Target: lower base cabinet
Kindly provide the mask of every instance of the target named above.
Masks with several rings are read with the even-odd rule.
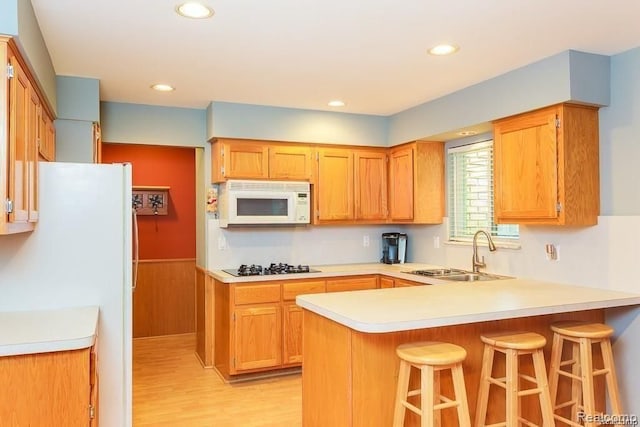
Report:
[[[277,367],[282,364],[281,338],[282,334],[282,319],[281,308],[279,304],[270,304],[266,305],[242,307],[234,310],[233,317],[233,327],[234,355],[232,361],[232,370],[235,372]]]
[[[367,275],[325,279],[273,281],[228,284],[216,280],[214,284],[215,302],[215,341],[213,359],[214,366],[225,379],[231,380],[245,374],[299,367],[302,362],[302,310],[295,302],[296,295],[378,288],[378,275]]]
[[[77,350],[0,357],[0,426],[63,426],[67,427],[84,426],[97,427],[98,379],[96,365],[96,355],[93,347]]]

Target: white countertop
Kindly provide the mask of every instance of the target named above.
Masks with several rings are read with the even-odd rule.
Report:
[[[310,268],[319,271],[314,273],[275,275],[247,276],[237,277],[220,270],[215,270],[208,272],[217,280],[224,283],[240,283],[283,280],[322,278],[340,276],[362,275],[373,274],[381,274],[393,277],[424,283],[434,283],[433,279],[430,280],[424,277],[405,273],[404,272],[413,270],[424,269],[442,268],[441,266],[426,264],[415,263],[395,264],[371,263],[365,263],[361,264],[324,265],[314,266],[310,266]]]
[[[296,303],[300,306],[358,331],[370,333],[381,333],[522,317],[633,305],[640,305],[640,295],[594,288],[564,285],[521,279],[510,279],[470,283],[438,281],[438,286],[420,286],[306,295],[297,296]]]
[[[38,311],[0,312],[0,356],[7,356],[73,350],[91,347],[95,342],[99,312],[99,308],[95,306]]]

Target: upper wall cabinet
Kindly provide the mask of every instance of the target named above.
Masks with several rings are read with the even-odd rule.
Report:
[[[354,199],[355,219],[362,220],[384,221],[387,217],[388,212],[387,203],[387,166],[388,158],[386,151],[378,150],[354,150]]]
[[[354,219],[354,201],[353,192],[354,174],[353,151],[345,148],[319,148],[318,153],[318,162],[315,197],[317,222],[350,221]]]
[[[596,225],[599,212],[599,171],[598,116],[597,108],[570,104],[561,104],[497,121],[494,124],[494,196],[496,223],[503,223],[569,225]]]
[[[264,141],[219,139],[212,144],[212,182],[221,182],[227,179],[267,179],[290,180],[311,180],[313,173],[313,163],[311,147],[306,145],[274,143]]]
[[[255,179],[268,179],[268,150],[267,146],[256,141],[238,141],[218,140],[212,144],[212,182],[220,182],[230,178]]]
[[[345,223],[385,223],[387,216],[387,157],[385,149],[375,149],[371,147],[364,149],[352,147],[331,147],[323,146],[317,150],[318,163],[315,184],[316,192],[315,203],[316,215],[316,224]]]
[[[48,137],[51,146],[55,147],[52,117],[26,65],[12,40],[6,37],[0,37],[0,58],[4,64],[0,69],[0,78],[4,83],[0,85],[0,104],[9,108],[0,110],[0,164],[2,168],[0,174],[0,196],[3,211],[0,217],[0,235],[34,230],[38,217],[38,169],[39,151]]]
[[[389,152],[389,221],[397,223],[412,223],[435,224],[441,223],[444,215],[444,142],[415,142],[391,148]]]

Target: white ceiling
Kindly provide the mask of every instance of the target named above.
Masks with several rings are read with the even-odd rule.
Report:
[[[640,0],[270,0],[201,0],[215,10],[215,17],[204,20],[184,19],[173,12],[180,0],[31,0],[57,74],[100,79],[101,100],[108,101],[196,108],[203,109],[212,101],[219,101],[324,110],[332,110],[326,102],[337,97],[348,103],[336,111],[382,115],[393,114],[568,49],[612,55],[640,45]],[[426,54],[427,48],[442,42],[456,43],[461,50],[451,57],[436,57]],[[148,87],[155,82],[171,83],[177,89],[171,93],[157,93]]]

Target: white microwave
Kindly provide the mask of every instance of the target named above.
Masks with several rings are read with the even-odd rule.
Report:
[[[310,224],[310,183],[300,181],[267,181],[229,180],[220,184],[218,200],[220,227],[227,227],[231,225],[253,225]]]

